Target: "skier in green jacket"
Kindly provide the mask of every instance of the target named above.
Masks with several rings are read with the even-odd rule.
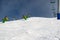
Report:
[[[27,20],[28,16],[29,15],[23,15],[23,19]]]
[[[31,15],[29,13],[25,13],[27,14],[23,15],[23,19],[27,20]]]
[[[2,20],[3,24],[4,23],[9,20],[7,16],[5,16]]]

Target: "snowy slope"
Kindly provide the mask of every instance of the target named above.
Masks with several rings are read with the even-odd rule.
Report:
[[[27,20],[22,19],[14,21],[10,21],[5,23],[0,22],[0,40],[59,40],[60,39],[59,35],[60,35],[59,31],[60,33],[60,20],[58,20],[55,18],[49,18],[35,17],[30,17],[32,18],[28,18]]]

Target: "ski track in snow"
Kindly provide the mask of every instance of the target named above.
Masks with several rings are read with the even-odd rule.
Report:
[[[14,21],[9,21],[5,23],[0,22],[0,40],[60,40],[60,20],[58,20],[55,18],[50,18],[36,17],[32,17],[30,18],[29,18],[26,20],[23,19]]]

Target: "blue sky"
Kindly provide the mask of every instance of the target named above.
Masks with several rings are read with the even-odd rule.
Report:
[[[32,18],[32,16],[35,17],[53,17],[52,13],[53,15],[51,8],[50,0],[0,0],[0,19],[4,17],[4,16],[8,16],[11,20],[13,16],[14,17],[17,17],[18,19],[22,17],[22,15],[24,15],[28,13]],[[55,5],[56,7],[56,4]]]

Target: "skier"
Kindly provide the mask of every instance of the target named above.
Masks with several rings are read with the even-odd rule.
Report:
[[[4,23],[9,20],[7,16],[5,16],[2,20],[3,24]]]
[[[23,19],[27,20],[28,16],[29,15],[23,15]]]

